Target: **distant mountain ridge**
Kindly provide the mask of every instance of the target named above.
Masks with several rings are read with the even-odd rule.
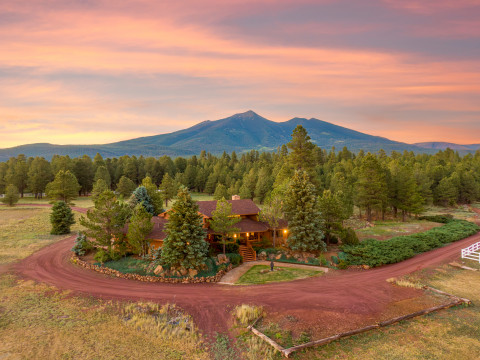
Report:
[[[446,142],[420,142],[422,143],[418,143],[412,144],[425,149],[440,150],[444,150],[448,148],[458,151],[475,151],[480,149],[480,144],[472,144],[464,145]]]
[[[119,157],[124,155],[147,156],[159,157],[164,155],[175,156],[189,156],[198,154],[203,150],[215,154],[234,151],[241,152],[252,150],[271,151],[282,145],[289,142],[294,128],[298,125],[305,127],[313,142],[320,147],[330,149],[333,145],[337,149],[341,149],[346,145],[350,151],[377,151],[382,149],[387,152],[396,151],[433,152],[434,148],[428,148],[394,141],[381,137],[366,134],[316,119],[294,118],[284,122],[273,122],[252,111],[248,111],[215,121],[203,121],[189,128],[165,134],[143,137],[107,144],[85,145],[55,145],[43,143],[24,145],[0,150],[0,161],[4,161],[13,156],[24,154],[28,156],[42,156],[49,159],[55,154],[76,157],[86,155],[92,157],[98,152],[104,157]]]

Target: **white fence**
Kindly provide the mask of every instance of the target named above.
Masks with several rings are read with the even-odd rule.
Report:
[[[480,242],[478,242],[474,244],[468,247],[469,248],[462,249],[462,256],[460,257],[464,258],[477,261],[480,263]]]

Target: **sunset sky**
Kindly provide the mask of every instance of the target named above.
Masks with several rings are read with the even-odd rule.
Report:
[[[461,143],[480,143],[480,0],[356,0],[344,1],[314,0],[204,0],[200,1],[144,0],[0,0],[0,148],[29,143],[85,144],[103,143],[183,129],[204,120],[215,120],[251,109],[272,121],[284,121],[294,117],[313,117],[367,133],[410,143],[424,141],[445,141]]]

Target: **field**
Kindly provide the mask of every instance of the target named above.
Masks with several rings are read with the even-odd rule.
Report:
[[[271,282],[288,281],[305,278],[318,275],[324,273],[320,271],[304,269],[292,268],[283,267],[275,266],[275,271],[271,272],[269,266],[265,265],[255,265],[248,270],[245,274],[241,276],[237,283],[237,284],[242,285],[246,285],[263,284]]]
[[[11,208],[0,206],[0,265],[4,265],[26,257],[43,247],[64,238],[70,235],[50,235],[51,226],[49,221],[49,217],[51,210],[48,208],[38,208],[21,206]],[[80,214],[76,213],[77,223],[71,227],[73,233],[80,229],[79,220]]]
[[[35,284],[31,281],[20,281],[9,275],[2,275],[0,279],[0,359],[170,359],[174,360],[185,359],[211,359],[200,337],[190,320],[174,307],[161,307],[151,304],[140,304],[132,305],[89,298],[72,297],[68,292],[58,292],[44,284]],[[185,325],[189,325],[189,330],[185,330]]]
[[[86,208],[90,208],[94,206],[93,202],[91,198],[92,197],[85,197],[81,196],[83,197],[78,197],[77,199],[73,200],[74,206],[76,206]],[[20,199],[18,203],[21,204],[50,204],[50,200],[46,198],[38,199],[33,198],[35,197],[25,197]]]
[[[412,234],[426,231],[444,224],[419,220],[412,220],[407,222],[385,221],[377,221],[373,222],[374,227],[367,227],[356,231],[357,234],[360,240],[371,238],[379,240],[384,240],[395,236]]]

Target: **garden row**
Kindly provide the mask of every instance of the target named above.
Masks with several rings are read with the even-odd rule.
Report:
[[[103,274],[115,276],[121,278],[146,282],[178,283],[201,283],[205,282],[210,283],[218,282],[223,277],[227,271],[231,270],[232,266],[231,264],[226,265],[216,272],[215,275],[207,276],[191,276],[169,277],[165,277],[153,275],[142,275],[135,272],[129,272],[117,270],[111,267],[94,264],[92,264],[79,258],[76,254],[72,252],[71,259],[72,262],[86,269],[92,270]]]
[[[410,235],[394,237],[385,241],[381,241],[373,239],[367,239],[356,245],[346,245],[342,246],[343,253],[339,253],[339,258],[342,265],[366,265],[373,267],[400,262],[421,253],[446,245],[446,244],[460,240],[477,233],[480,229],[476,224],[463,220],[457,220],[442,216],[434,219],[428,218],[428,220],[445,223],[445,225],[420,233]]]

